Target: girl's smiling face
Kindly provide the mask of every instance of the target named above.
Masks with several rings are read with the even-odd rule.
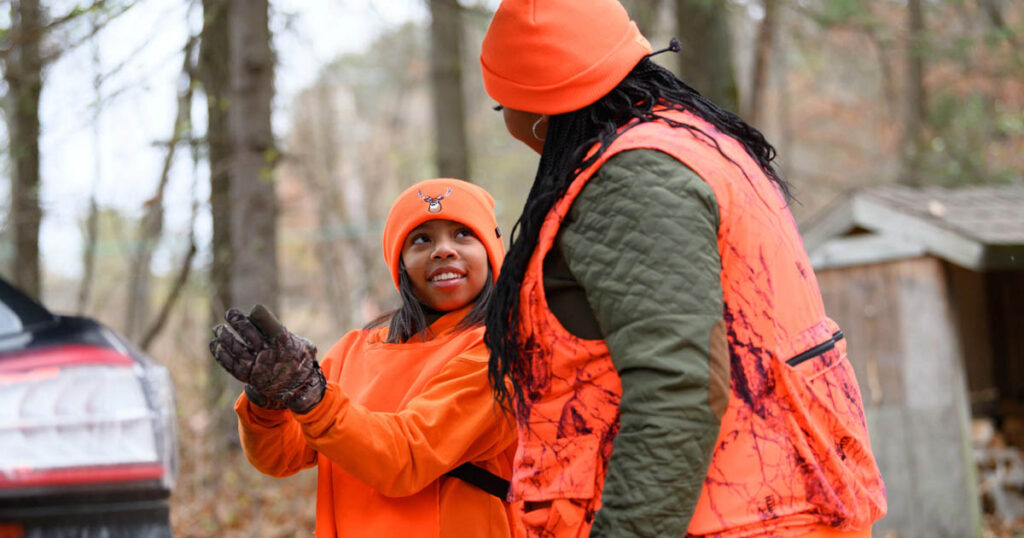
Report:
[[[436,219],[420,224],[408,234],[403,245],[401,257],[416,296],[427,307],[437,311],[446,312],[464,307],[475,300],[483,288],[488,277],[488,256],[485,247],[468,227],[455,221]]]

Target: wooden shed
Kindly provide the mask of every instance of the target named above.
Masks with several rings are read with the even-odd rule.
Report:
[[[955,189],[886,186],[858,191],[833,205],[801,229],[820,284],[827,311],[844,330],[865,403],[873,447],[887,487],[890,514],[875,526],[875,537],[977,537],[982,527],[976,447],[972,447],[971,417],[988,417],[1012,450],[1024,449],[1024,186],[975,187]]]

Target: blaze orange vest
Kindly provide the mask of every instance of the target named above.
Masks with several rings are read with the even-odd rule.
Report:
[[[742,536],[797,536],[821,529],[852,531],[867,529],[886,512],[885,490],[870,447],[859,389],[838,326],[825,315],[816,279],[785,201],[740,144],[692,114],[671,111],[664,114],[702,130],[708,138],[657,121],[625,130],[594,165],[580,174],[546,217],[521,288],[521,348],[531,361],[532,383],[524,388],[527,404],[516,409],[521,429],[512,482],[513,499],[527,502],[518,508],[519,523],[531,536],[588,536],[594,513],[600,508],[604,478],[617,430],[621,383],[604,342],[578,339],[562,327],[545,302],[542,265],[573,202],[593,173],[615,153],[644,147],[668,153],[698,173],[713,188],[719,207],[718,245],[731,373],[731,393],[703,489],[689,527],[689,535]],[[713,140],[733,162],[726,159],[709,143]]]

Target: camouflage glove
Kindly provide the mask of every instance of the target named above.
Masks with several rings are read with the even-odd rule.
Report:
[[[260,407],[277,410],[285,408],[284,402],[269,398],[258,391],[249,383],[250,376],[256,361],[256,351],[247,344],[245,338],[236,333],[232,327],[233,324],[246,325],[246,329],[251,329],[251,325],[240,311],[231,308],[224,317],[230,323],[218,325],[213,328],[214,337],[209,343],[209,349],[216,361],[232,376],[245,384],[244,390],[251,403]],[[262,341],[263,337],[259,334],[258,341]]]
[[[286,405],[281,401],[269,398],[256,390],[251,384],[245,384],[244,391],[250,403],[252,404],[266,409],[277,410],[285,409]]]
[[[225,316],[228,324],[214,327],[214,338],[210,343],[210,350],[216,360],[233,376],[248,385],[246,392],[254,404],[270,408],[280,403],[298,413],[305,413],[312,409],[322,398],[327,383],[316,359],[317,348],[309,341],[290,332],[262,305],[256,305],[247,317],[236,309],[229,310]],[[266,401],[260,401],[259,396],[263,396]]]

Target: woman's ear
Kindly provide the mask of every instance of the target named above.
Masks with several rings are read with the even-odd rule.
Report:
[[[538,153],[542,153],[547,132],[547,116],[540,114],[523,111],[505,107],[502,111],[507,130],[515,138],[533,149]]]

